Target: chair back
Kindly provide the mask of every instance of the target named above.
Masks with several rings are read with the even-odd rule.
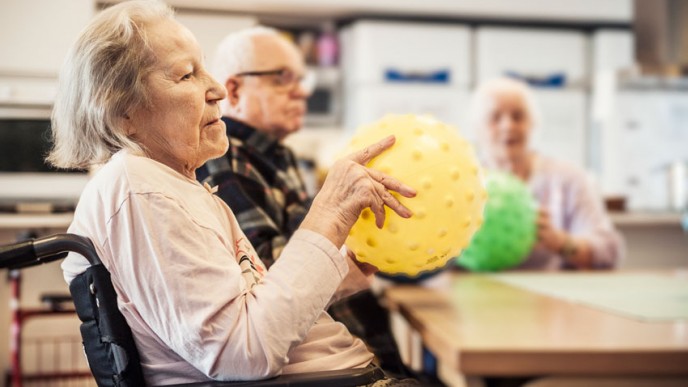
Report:
[[[110,274],[102,264],[97,264],[89,268],[83,273],[74,278],[70,284],[70,292],[73,298],[77,314],[82,323],[80,327],[84,348],[92,374],[100,387],[132,387],[145,386],[139,355],[130,329],[126,321],[118,309],[116,294],[110,279]]]

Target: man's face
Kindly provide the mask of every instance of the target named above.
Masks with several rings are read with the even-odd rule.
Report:
[[[280,140],[301,129],[306,111],[306,99],[309,95],[300,85],[298,81],[304,76],[305,70],[304,62],[300,53],[291,43],[280,37],[272,36],[260,36],[255,38],[255,60],[251,69],[245,73],[256,74],[229,78],[234,80],[236,100],[232,102],[232,95],[229,101],[233,108],[233,117],[276,139]],[[232,87],[228,83],[228,89]]]

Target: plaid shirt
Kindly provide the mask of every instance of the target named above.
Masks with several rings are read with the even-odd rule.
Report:
[[[218,186],[217,195],[227,203],[235,215],[242,229],[253,245],[259,256],[266,266],[270,267],[279,256],[287,241],[300,225],[311,203],[304,184],[297,168],[296,160],[291,150],[266,135],[247,125],[223,116],[230,142],[229,150],[223,157],[209,161],[196,171],[198,181]]]

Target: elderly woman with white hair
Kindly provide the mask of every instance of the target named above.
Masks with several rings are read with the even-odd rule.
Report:
[[[202,53],[193,35],[173,18],[172,11],[161,2],[132,1],[118,4],[100,13],[80,35],[63,68],[53,114],[54,147],[48,160],[57,166],[86,168],[103,163],[84,190],[68,232],[89,236],[109,273],[118,296],[118,306],[131,329],[140,354],[146,384],[154,385],[213,380],[252,380],[279,374],[363,367],[370,365],[373,356],[362,343],[323,311],[331,301],[351,289],[351,278],[364,278],[374,270],[339,253],[348,232],[364,208],[370,207],[382,226],[386,206],[405,218],[412,215],[389,191],[408,197],[416,195],[414,189],[362,165],[394,144],[392,136],[335,163],[304,221],[283,251],[279,261],[267,270],[242,232],[230,208],[214,195],[214,188],[197,183],[194,171],[207,160],[221,156],[229,146],[218,104],[227,95],[224,87],[213,79],[204,67]],[[70,254],[62,265],[67,282],[86,269],[89,263],[78,254]]]
[[[524,82],[506,78],[498,78],[486,82],[478,87],[473,99],[472,112],[473,129],[478,133],[482,156],[487,167],[492,169],[510,172],[526,183],[540,205],[537,221],[537,245],[519,268],[548,270],[569,269],[602,269],[615,267],[623,255],[623,242],[606,213],[601,199],[597,194],[583,171],[570,164],[551,158],[530,148],[530,140],[533,130],[539,126],[540,115],[532,92]]]

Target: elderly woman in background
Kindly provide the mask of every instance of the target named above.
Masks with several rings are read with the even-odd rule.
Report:
[[[512,173],[528,185],[540,206],[537,221],[537,243],[530,255],[519,268],[553,270],[565,268],[578,269],[599,269],[615,267],[622,256],[623,242],[606,213],[601,199],[597,194],[583,171],[565,162],[548,157],[529,148],[532,131],[539,125],[539,113],[531,90],[522,82],[513,79],[499,78],[484,83],[477,90],[473,98],[472,119],[474,128],[479,135],[479,142],[486,167]]]
[[[71,51],[60,76],[60,84],[53,115],[54,148],[48,158],[55,166],[84,168],[104,163],[84,190],[69,232],[90,237],[112,278],[121,311],[132,330],[141,358],[144,375],[149,385],[200,381],[256,379],[287,373],[366,367],[373,358],[363,343],[323,311],[332,300],[368,285],[367,278],[374,270],[339,253],[348,232],[363,209],[370,206],[382,226],[386,205],[404,218],[412,214],[393,197],[389,189],[411,198],[416,191],[389,177],[362,165],[394,144],[391,136],[335,164],[305,219],[283,251],[280,260],[267,270],[242,232],[231,210],[215,196],[213,188],[197,183],[194,171],[209,159],[222,156],[229,146],[218,105],[227,93],[205,70],[201,51],[193,35],[175,20],[170,9],[160,2],[131,2],[120,3],[100,13],[86,28]],[[89,265],[80,255],[70,254],[62,265],[68,283]]]

